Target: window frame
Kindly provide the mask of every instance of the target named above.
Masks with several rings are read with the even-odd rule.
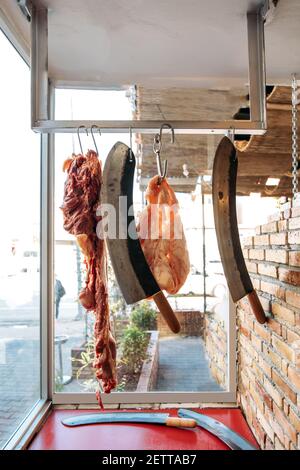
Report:
[[[41,134],[40,157],[41,161],[40,226],[40,261],[41,265],[40,288],[40,313],[41,389],[40,398],[15,430],[5,445],[3,449],[18,449],[25,448],[44,421],[53,405],[80,405],[85,406],[98,404],[94,393],[73,393],[55,392],[54,387],[55,382],[54,345],[54,297],[53,293],[54,283],[54,192],[55,182],[54,178],[55,140],[55,134]],[[164,403],[231,403],[236,401],[236,340],[235,305],[229,298],[228,341],[227,345],[228,363],[227,375],[228,381],[228,390],[221,392],[117,392],[103,396],[103,404]],[[30,68],[30,60],[29,49],[0,8],[0,29],[28,66]],[[53,83],[49,83],[50,109],[50,118],[54,119],[55,97],[55,87]],[[58,84],[58,88],[79,88],[71,83]],[[84,88],[90,89],[88,85]]]
[[[236,307],[229,294],[228,301],[228,305],[227,364],[227,390],[218,392],[158,392],[112,392],[109,394],[102,394],[103,404],[148,404],[153,403],[157,404],[164,403],[176,404],[181,403],[191,403],[195,404],[206,403],[231,403],[236,402],[236,367]],[[47,350],[51,353],[51,363],[49,379],[49,383],[52,384],[51,397],[54,405],[97,405],[97,401],[95,393],[87,392],[71,393],[61,392],[55,392],[55,369],[54,330],[55,323],[54,306],[54,301],[49,298],[48,305],[49,311],[48,324],[52,339],[52,343]],[[48,179],[50,192],[54,196],[55,179],[55,133],[50,133],[48,138],[51,140],[52,144],[49,149],[51,166],[49,169],[50,173]],[[63,84],[59,83],[52,83],[51,88],[50,119],[54,119],[55,101],[55,89],[78,89],[79,87],[73,83],[64,82]],[[51,265],[54,266],[54,204],[49,215],[49,223],[53,225],[50,229],[52,240]],[[90,88],[88,84],[82,84],[81,89],[92,90],[99,89],[94,87]],[[52,293],[54,289],[54,275],[52,271],[51,276],[52,283],[51,288]]]
[[[47,205],[47,184],[49,176],[48,163],[50,153],[49,150],[49,137],[45,134],[40,137],[40,326],[39,330],[40,336],[40,398],[34,403],[32,407],[18,425],[4,445],[3,450],[23,449],[30,441],[32,437],[47,415],[52,404],[50,397],[48,382],[49,372],[49,356],[48,347],[49,343],[48,332],[48,308],[44,300],[44,293],[48,278],[49,256],[47,252],[48,240],[47,215],[49,213]],[[9,20],[9,19],[0,8],[0,30],[25,63],[30,68],[30,56],[29,49]]]

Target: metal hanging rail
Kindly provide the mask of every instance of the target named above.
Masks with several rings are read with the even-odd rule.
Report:
[[[94,125],[98,126],[103,133],[128,133],[130,128],[133,133],[157,133],[166,121],[150,120],[115,121],[65,120],[50,120],[49,106],[48,46],[48,8],[31,6],[31,75],[32,107],[31,124],[34,131],[44,133],[75,133],[80,126],[90,128]],[[235,134],[262,135],[266,130],[265,61],[264,38],[264,21],[262,9],[255,12],[247,13],[249,63],[249,87],[251,120],[243,120],[205,121],[200,120],[168,121],[177,134],[224,134],[230,129],[234,129]]]

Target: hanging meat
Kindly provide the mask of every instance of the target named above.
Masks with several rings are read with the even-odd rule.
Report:
[[[188,275],[190,268],[189,255],[187,250],[186,241],[179,213],[179,206],[174,192],[168,183],[166,179],[159,176],[154,176],[149,183],[146,192],[147,205],[140,215],[138,230],[142,248],[147,261],[154,276],[161,289],[166,291],[170,294],[176,294],[184,283]]]
[[[68,171],[64,191],[64,197],[62,209],[64,218],[64,227],[69,233],[74,235],[83,254],[87,270],[85,285],[79,295],[79,299],[84,308],[95,313],[94,333],[95,337],[95,355],[94,366],[96,370],[96,376],[106,393],[110,392],[116,385],[116,344],[111,332],[110,326],[107,283],[107,262],[106,247],[103,239],[98,238],[96,231],[100,218],[97,214],[97,209],[100,204],[100,192],[102,181],[102,172],[100,163],[96,152],[89,150],[86,155],[74,155],[64,163],[64,171]]]

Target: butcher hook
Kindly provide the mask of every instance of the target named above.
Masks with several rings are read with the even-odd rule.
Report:
[[[168,165],[168,161],[166,159],[164,162],[163,169],[162,166],[161,156],[160,154],[162,147],[162,137],[163,129],[166,128],[171,130],[171,143],[173,144],[175,140],[174,135],[174,131],[173,127],[169,124],[165,123],[161,125],[159,134],[155,134],[153,145],[153,150],[156,156],[156,160],[158,173],[159,177],[159,185],[162,181],[162,180],[166,178]]]
[[[84,125],[82,125],[78,127],[77,132],[78,139],[81,151],[82,156],[83,154],[83,150],[81,141],[80,136],[80,129],[83,128],[86,130],[87,137],[88,135],[88,131]]]
[[[93,133],[93,129],[96,128],[97,128],[100,136],[101,136],[101,132],[100,128],[96,125],[95,124],[91,126],[91,133],[94,145],[94,146],[96,150],[97,155],[99,156],[99,154],[96,142],[95,137]]]

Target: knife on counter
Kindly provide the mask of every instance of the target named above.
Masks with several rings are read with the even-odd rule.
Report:
[[[150,269],[143,252],[136,230],[136,224],[133,209],[133,188],[135,165],[135,158],[131,149],[123,143],[117,142],[110,151],[106,160],[103,172],[102,197],[102,204],[109,204],[115,208],[115,221],[116,228],[115,233],[106,233],[106,240],[111,262],[121,291],[127,304],[132,304],[148,297],[153,299],[170,329],[175,333],[180,332],[180,325],[169,303],[157,283]]]
[[[190,418],[195,420],[198,425],[217,437],[221,440],[233,450],[259,450],[251,444],[251,443],[219,421],[206,415],[202,414],[186,409],[179,409],[178,414],[181,418]]]
[[[146,413],[126,412],[110,413],[100,412],[98,413],[94,413],[76,416],[64,419],[62,423],[66,426],[72,427],[86,425],[108,423],[137,423],[156,424],[160,424],[172,427],[189,428],[193,428],[197,425],[195,419],[189,418],[172,417],[167,413]]]

